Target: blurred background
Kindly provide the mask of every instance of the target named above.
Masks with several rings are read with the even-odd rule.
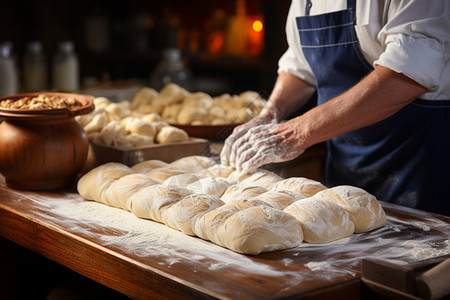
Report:
[[[37,0],[15,1],[7,0],[2,2],[0,13],[0,42],[8,47],[1,48],[2,59],[13,59],[17,73],[17,92],[30,91],[44,86],[46,90],[64,90],[77,89],[105,94],[125,92],[120,97],[126,97],[127,89],[131,91],[137,85],[153,86],[150,79],[163,59],[179,59],[188,72],[190,91],[203,91],[215,96],[224,93],[239,93],[246,90],[254,90],[267,97],[275,81],[278,60],[287,47],[284,28],[290,1],[250,0],[211,0],[205,1],[157,0],[81,0],[77,1]],[[72,71],[78,82],[78,87],[60,87],[53,77],[58,76],[56,65],[68,53],[76,58]],[[40,69],[36,67],[36,55],[40,55]],[[25,78],[32,75],[36,78]]]

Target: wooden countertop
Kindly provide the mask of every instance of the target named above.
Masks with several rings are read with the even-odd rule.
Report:
[[[152,221],[139,219],[128,212],[101,204],[84,200],[73,190],[50,192],[31,192],[14,190],[5,186],[4,178],[0,176],[0,235],[98,282],[136,299],[150,298],[173,299],[272,299],[305,297],[309,298],[356,299],[360,297],[361,279],[361,259],[371,257],[402,264],[450,253],[450,218],[431,214],[386,203],[382,203],[388,215],[388,222],[384,227],[369,233],[355,234],[348,238],[330,244],[320,245],[303,244],[297,248],[252,256],[242,255],[197,238],[189,236]]]

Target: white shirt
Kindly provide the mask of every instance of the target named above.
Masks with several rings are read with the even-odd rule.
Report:
[[[355,29],[360,47],[365,57],[374,67],[380,65],[406,75],[430,90],[431,91],[421,96],[422,99],[433,100],[450,100],[450,0],[362,0],[356,2],[356,22]],[[303,54],[300,44],[300,40],[295,18],[305,15],[306,0],[293,0],[288,15],[286,26],[286,34],[289,47],[280,59],[278,72],[286,71],[304,80],[310,84],[315,86],[315,78]],[[347,9],[347,0],[313,0],[309,15],[317,15]]]

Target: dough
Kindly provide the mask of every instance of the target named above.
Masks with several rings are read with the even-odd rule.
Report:
[[[276,183],[282,180],[283,180],[283,178],[276,174],[267,170],[266,170],[261,169],[256,171],[250,176],[246,178],[241,181],[241,184],[248,185],[258,185],[264,187],[264,188],[269,189]]]
[[[238,199],[219,207],[205,214],[197,220],[194,230],[197,236],[211,241],[216,244],[240,253],[256,255],[262,252],[272,251],[294,247],[299,245],[303,240],[303,233],[300,223],[291,215],[262,204],[263,202],[257,199]]]
[[[238,171],[238,170],[234,170],[228,177],[229,179],[234,180],[240,182],[253,175],[251,174],[253,173],[249,173]]]
[[[157,184],[157,185],[148,186],[141,189],[132,195],[129,200],[130,204],[131,212],[138,217],[153,220],[164,224],[165,215],[168,208],[192,193],[190,190],[182,187]]]
[[[156,138],[157,143],[161,144],[165,144],[178,142],[187,141],[189,138],[188,134],[183,130],[172,126],[168,126],[161,128],[161,130],[157,133]]]
[[[205,177],[189,184],[187,187],[196,193],[203,194],[213,195],[220,198],[227,189],[232,185],[236,184],[237,182],[224,178],[218,177]]]
[[[355,225],[355,232],[357,233],[369,231],[383,226],[386,222],[386,215],[380,204],[374,196],[362,189],[352,186],[345,185],[341,186],[337,186],[320,192],[315,195],[338,205],[348,212],[351,220]]]
[[[170,165],[166,167],[157,168],[152,170],[145,174],[148,176],[148,177],[162,181],[162,182],[175,175],[187,173],[187,171],[179,168],[175,166]]]
[[[133,149],[134,148],[147,147],[152,145],[154,144],[154,140],[153,136],[149,136],[141,134],[135,133],[131,133],[125,136],[127,140],[131,143]]]
[[[177,167],[181,169],[185,170],[188,172],[197,173],[212,166],[216,164],[216,162],[211,158],[205,156],[197,155],[191,155],[193,156],[188,156],[178,159],[171,163],[171,166]]]
[[[209,176],[219,177],[228,178],[231,173],[236,170],[233,167],[229,166],[225,166],[221,164],[215,164],[206,169],[200,170],[199,173],[200,175]]]
[[[263,252],[267,252],[296,247],[302,243],[303,239],[303,232],[300,223],[292,216],[280,210],[265,206],[254,206],[238,212],[227,219],[225,223],[225,232],[223,240],[225,247],[240,253],[255,255]]]
[[[154,185],[159,183],[159,181],[150,178],[143,174],[135,173],[137,174],[132,174],[126,175],[114,181],[105,191],[100,199],[96,199],[97,201],[111,206],[121,208],[130,211],[130,197],[144,187]]]
[[[191,124],[195,121],[207,119],[208,117],[208,110],[202,107],[192,106],[182,106],[182,107],[179,112],[177,118],[177,124],[182,124],[186,125]]]
[[[291,177],[280,181],[273,185],[272,190],[282,189],[283,190],[289,190],[298,193],[307,197],[312,196],[318,192],[326,189],[326,186],[317,181],[310,179],[302,177]]]
[[[126,175],[135,173],[132,169],[120,163],[110,162],[97,167],[91,170],[81,177],[77,184],[77,189],[80,195],[85,199],[90,200],[99,201],[102,197],[103,192],[116,180]]]
[[[236,184],[231,186],[225,191],[221,197],[221,200],[226,203],[230,202],[231,200],[239,198],[256,197],[268,191],[264,188],[260,186],[249,186],[240,184]]]
[[[203,176],[200,176],[193,173],[185,173],[181,174],[178,174],[170,177],[163,182],[164,185],[172,185],[185,187],[189,185],[191,183],[199,180],[203,178]]]
[[[187,196],[180,201],[171,206],[167,211],[166,217],[164,223],[170,227],[179,230],[185,234],[193,236],[195,235],[194,230],[195,225],[198,219],[208,212],[217,208],[224,204],[219,198],[211,195],[199,194],[192,194]]]
[[[169,166],[169,164],[160,160],[149,160],[145,161],[138,163],[131,167],[134,171],[138,173],[145,174],[154,169],[164,167]]]
[[[307,197],[291,191],[285,190],[270,190],[258,196],[258,199],[262,200],[267,203],[274,208],[282,210],[291,204],[299,200],[304,199]]]
[[[339,206],[330,201],[326,201],[320,197],[314,196],[295,202],[284,209],[284,211],[292,215],[301,223],[305,241],[311,243],[326,243],[346,237],[347,237],[354,233],[355,227],[347,212]]]
[[[160,115],[155,113],[148,113],[150,114],[146,114],[140,118],[142,119],[140,120],[146,121],[144,122],[155,123],[161,121],[162,121],[162,119]]]
[[[125,128],[128,133],[135,133],[153,137],[154,136],[156,135],[156,127],[150,123],[142,120],[136,117],[129,116],[121,120],[121,123]]]

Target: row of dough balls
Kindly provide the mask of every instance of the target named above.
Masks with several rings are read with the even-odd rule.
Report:
[[[191,93],[174,83],[170,83],[163,88],[159,93],[154,89],[147,87],[142,88],[134,97],[131,106],[133,110],[142,114],[155,113],[161,115],[163,120],[169,123],[185,125],[222,125],[237,124],[245,122],[258,115],[267,103],[257,92],[251,91],[247,91],[237,95],[223,94],[217,97],[213,97],[206,93],[202,92]]]
[[[161,144],[175,143],[189,140],[188,134],[183,130],[170,125],[162,120],[160,116],[156,114],[149,114],[145,115],[133,113],[130,102],[125,100],[118,103],[112,102],[106,98],[102,97],[98,97],[94,99],[95,110],[89,114],[77,116],[76,119],[86,132],[88,137],[93,143],[115,147],[123,149],[129,149],[150,146],[156,143]]]
[[[384,226],[387,216],[376,198],[363,190],[352,186],[339,186],[328,189],[319,182],[301,177],[282,178],[271,172],[260,169],[251,174],[243,174],[231,168],[218,164],[211,158],[200,156],[189,156],[170,163],[154,160],[145,161],[130,168],[119,163],[108,163],[91,170],[78,181],[78,191],[83,198],[130,211],[138,217],[159,222],[188,235],[196,236],[237,252],[255,255],[260,253],[296,247],[304,241],[310,243],[325,243],[347,237],[354,233],[366,232]]]

